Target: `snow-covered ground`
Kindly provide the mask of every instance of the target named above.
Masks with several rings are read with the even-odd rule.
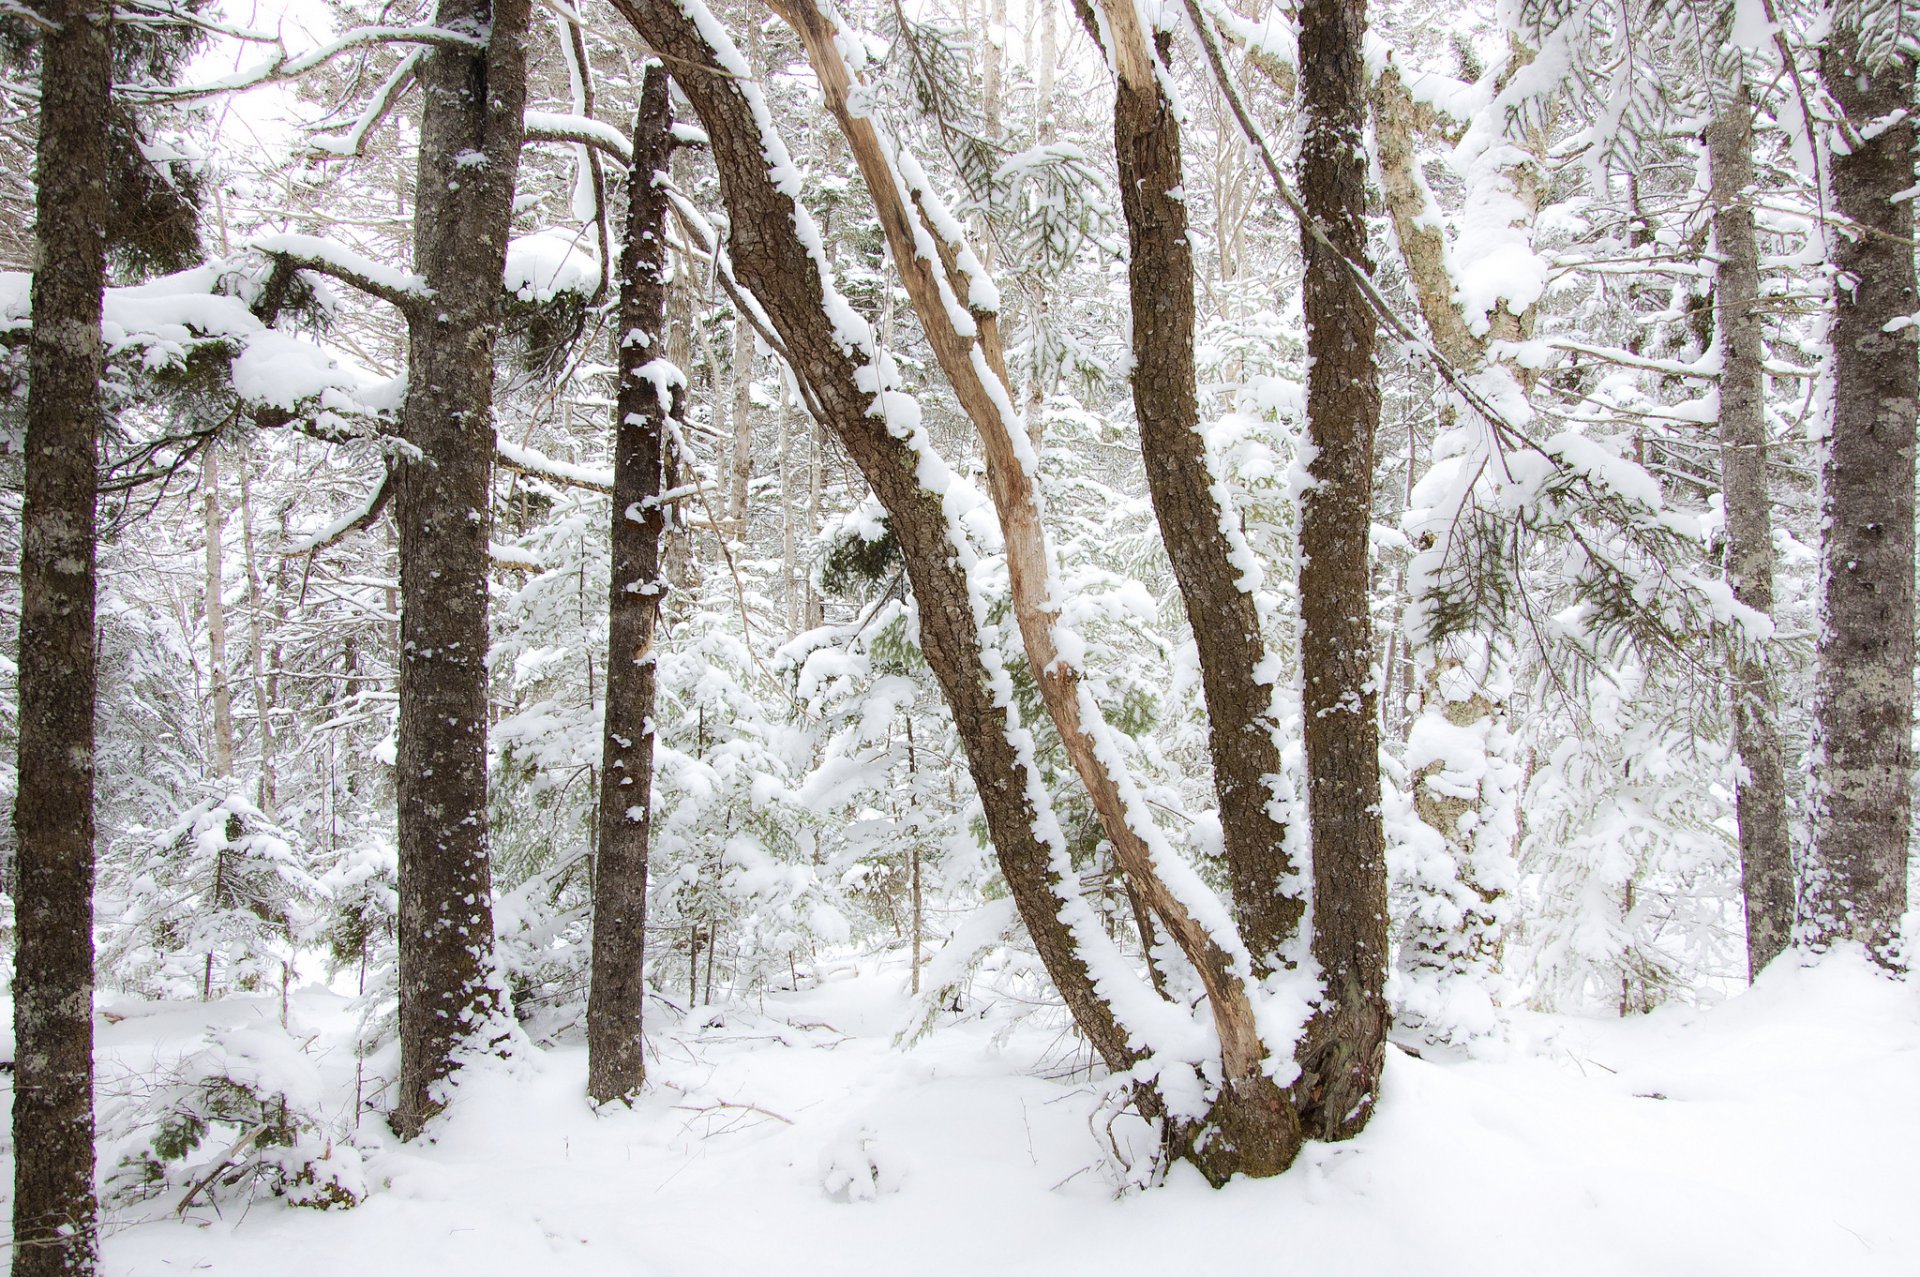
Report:
[[[1058,1032],[1030,1020],[1003,1036],[989,1017],[945,1027],[910,1050],[892,1044],[906,1008],[898,966],[869,959],[827,969],[820,985],[745,1009],[706,1012],[656,1036],[649,1095],[636,1110],[594,1115],[583,1101],[584,1051],[564,1047],[470,1077],[434,1144],[369,1152],[370,1198],[351,1212],[292,1209],[273,1198],[175,1210],[176,1194],[112,1216],[103,1271],[114,1274],[585,1274],[964,1274],[970,1277],[1111,1273],[1532,1274],[1916,1274],[1920,1263],[1920,985],[1887,983],[1840,955],[1816,967],[1772,971],[1754,991],[1708,1011],[1673,1009],[1624,1022],[1524,1017],[1505,1060],[1439,1062],[1393,1052],[1381,1111],[1359,1140],[1311,1148],[1287,1177],[1214,1191],[1182,1168],[1161,1188],[1115,1196],[1094,1084],[1063,1069]],[[192,1046],[209,1023],[277,1022],[278,1002],[237,1000],[206,1007],[114,1004],[100,1023],[104,1090]],[[295,998],[291,1025],[350,1107],[353,1072],[345,1001],[314,989]]]

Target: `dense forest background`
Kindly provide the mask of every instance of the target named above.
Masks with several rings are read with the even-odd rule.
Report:
[[[1766,965],[1851,946],[1900,973],[1911,926],[1914,351],[1914,12],[1887,0],[1528,0],[1524,3],[966,0],[265,3],[67,0],[0,10],[0,804],[35,811],[29,705],[34,479],[50,163],[43,125],[59,31],[100,21],[113,84],[96,104],[101,305],[96,454],[90,969],[105,1007],[205,1009],[88,1104],[104,1212],[253,1195],[342,1208],[378,1192],[376,1121],[428,1132],[464,1059],[591,1048],[595,1101],[637,1100],[648,1040],[756,1014],[850,962],[897,984],[899,1045],[990,1027],[995,1042],[1039,1040],[1034,1070],[1099,1079],[1114,1184],[1155,1184],[1185,1160],[1212,1182],[1271,1173],[1366,1124],[1383,1059],[1507,1060],[1545,1015],[1624,1017],[1727,1000]],[[29,943],[32,844],[51,824],[0,827],[4,927]],[[1160,1133],[1115,1142],[1115,1115]],[[301,993],[334,1001],[307,1029]]]

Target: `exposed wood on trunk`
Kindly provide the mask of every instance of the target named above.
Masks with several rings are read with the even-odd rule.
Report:
[[[1759,308],[1760,260],[1754,222],[1751,99],[1743,80],[1707,128],[1717,266],[1714,299],[1723,362],[1719,385],[1722,496],[1726,525],[1725,567],[1736,600],[1765,616],[1773,612],[1773,531],[1767,467],[1763,318]],[[1790,943],[1794,892],[1783,761],[1771,676],[1763,654],[1748,647],[1733,652],[1729,673],[1734,739],[1741,770],[1735,789],[1750,979]]]
[[[1326,1002],[1312,1020],[1301,1061],[1309,1094],[1308,1130],[1321,1139],[1355,1134],[1372,1113],[1384,1060],[1387,903],[1372,660],[1369,545],[1374,434],[1380,411],[1373,312],[1348,262],[1366,262],[1366,105],[1361,55],[1366,22],[1364,0],[1303,0],[1300,12],[1300,79],[1305,120],[1300,159],[1300,193],[1306,212],[1326,238],[1303,228],[1304,312],[1308,333],[1307,433],[1315,451],[1301,517],[1301,601],[1306,763],[1313,874],[1312,949],[1323,970]]]
[[[414,266],[433,291],[431,304],[410,309],[409,391],[402,412],[403,436],[420,454],[399,466],[397,492],[402,608],[397,766],[400,920],[399,990],[402,1066],[393,1124],[403,1137],[414,1137],[445,1102],[444,1083],[464,1047],[495,1035],[505,993],[495,983],[486,800],[487,585],[494,348],[501,318],[505,251],[522,140],[528,0],[441,0],[434,20],[440,28],[474,27],[490,31],[485,49],[435,48],[417,72],[424,99],[416,192]]]
[[[96,685],[95,586],[96,446],[102,423],[102,332],[111,83],[111,6],[103,0],[49,0],[39,11],[55,25],[41,36],[40,120],[35,170],[37,194],[21,547],[16,832],[14,1023],[17,1045],[13,1091],[14,1181],[12,1271],[22,1277],[94,1273],[99,1249],[94,1184],[93,1059],[94,701]]]
[[[1915,431],[1920,382],[1917,341],[1912,202],[1901,194],[1914,185],[1914,64],[1904,51],[1883,68],[1863,64],[1857,30],[1835,30],[1821,54],[1822,77],[1842,112],[1846,147],[1836,146],[1829,173],[1835,205],[1851,226],[1834,234],[1835,279],[1831,333],[1833,408],[1822,478],[1825,543],[1822,564],[1823,603],[1815,699],[1816,792],[1805,918],[1813,942],[1859,941],[1884,965],[1897,963],[1906,904],[1911,795],[1914,670]]]
[[[661,591],[660,544],[665,515],[660,505],[666,385],[677,400],[680,384],[663,373],[658,381],[642,370],[665,349],[667,195],[653,180],[667,172],[671,157],[669,83],[665,68],[653,61],[645,69],[634,130],[627,224],[620,264],[618,386],[616,402],[606,691],[594,885],[592,970],[587,1013],[588,1095],[597,1103],[632,1099],[645,1078],[642,1031],[647,877],[654,742],[655,677],[654,631]]]
[[[694,22],[673,0],[616,0],[616,6],[651,45],[686,69],[679,82],[706,126],[731,218],[730,248],[735,271],[771,317],[809,394],[890,516],[920,613],[922,646],[954,715],[1004,875],[1043,962],[1074,1016],[1109,1066],[1125,1069],[1136,1054],[1076,948],[1076,937],[1059,917],[1072,889],[1059,880],[1052,847],[1037,834],[1039,780],[1015,742],[1008,713],[989,679],[966,566],[974,554],[955,540],[940,498],[919,479],[920,455],[873,413],[874,393],[859,386],[862,371],[823,308],[827,282],[796,230],[797,204],[771,175],[750,91],[724,69]]]
[[[1194,267],[1183,195],[1180,123],[1155,74],[1136,80],[1117,76],[1114,130],[1122,203],[1129,231],[1134,366],[1131,378],[1144,466],[1161,533],[1198,647],[1209,725],[1209,740],[1235,913],[1258,977],[1278,967],[1280,946],[1299,928],[1305,902],[1283,886],[1296,871],[1283,847],[1287,826],[1272,814],[1269,780],[1284,771],[1271,713],[1273,687],[1257,678],[1268,657],[1255,606],[1227,528],[1240,526],[1238,511],[1223,507],[1200,429],[1194,346]],[[1122,29],[1115,20],[1109,3],[1109,30]]]
[[[963,244],[942,233],[953,221],[932,215],[925,206],[934,195],[916,182],[868,117],[851,109],[852,75],[838,51],[835,22],[807,0],[789,0],[778,8],[801,36],[825,97],[862,171],[898,270],[943,372],[982,441],[989,487],[1007,549],[1008,576],[1018,627],[1040,695],[1107,837],[1146,901],[1205,982],[1230,1077],[1258,1076],[1266,1053],[1258,1038],[1249,993],[1236,973],[1237,959],[1169,886],[1141,829],[1151,823],[1110,745],[1113,736],[1075,666],[1062,655],[1052,630],[1062,602],[1053,596],[1053,557],[1044,528],[1036,465],[1015,412],[995,315],[974,302],[970,279],[982,269]],[[953,311],[964,306],[975,332],[966,334],[954,321]]]
[[[1281,948],[1298,934],[1306,901],[1286,885],[1298,872],[1285,851],[1286,823],[1275,817],[1270,779],[1284,772],[1271,714],[1273,687],[1258,680],[1267,656],[1255,602],[1237,562],[1246,551],[1228,532],[1238,528],[1238,512],[1223,504],[1200,429],[1194,347],[1195,277],[1184,195],[1180,123],[1159,79],[1163,52],[1150,45],[1131,0],[1102,0],[1106,44],[1115,79],[1114,138],[1122,207],[1129,231],[1134,400],[1146,473],[1155,513],[1198,648],[1209,726],[1209,745],[1236,921],[1258,979],[1287,965]],[[1287,1054],[1295,1044],[1262,1042],[1254,1025],[1229,1022],[1247,996],[1224,1002],[1209,982],[1222,1043],[1226,1081],[1211,1118],[1219,1130],[1207,1136],[1198,1161],[1216,1182],[1234,1173],[1273,1174],[1290,1166],[1303,1138],[1296,1104],[1266,1074],[1266,1056]],[[1081,16],[1096,43],[1103,35],[1090,7]]]

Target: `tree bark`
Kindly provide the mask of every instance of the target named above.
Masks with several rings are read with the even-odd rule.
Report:
[[[727,71],[697,25],[674,0],[616,0],[616,7],[653,47],[691,72],[677,79],[707,129],[730,218],[730,250],[736,274],[765,308],[792,360],[793,370],[890,516],[919,612],[923,650],[952,710],[1004,876],[1037,949],[1075,1019],[1111,1068],[1125,1069],[1138,1057],[1076,946],[1076,936],[1060,914],[1075,901],[1063,877],[1064,847],[1041,831],[1040,781],[990,674],[966,566],[975,556],[950,527],[940,494],[921,483],[919,454],[876,414],[870,371],[854,357],[825,308],[829,292],[822,268],[796,230],[805,215],[770,170],[756,109],[758,92]]]
[[[1323,970],[1325,1002],[1310,1024],[1301,1059],[1309,1133],[1323,1139],[1354,1135],[1371,1115],[1383,1066],[1387,1015],[1383,994],[1387,955],[1387,909],[1371,623],[1369,541],[1374,435],[1380,411],[1373,311],[1342,258],[1365,264],[1366,102],[1361,56],[1367,17],[1364,0],[1303,0],[1300,10],[1300,79],[1304,119],[1299,188],[1308,216],[1326,229],[1330,245],[1303,229],[1304,299],[1309,364],[1307,410],[1312,480],[1301,514],[1301,596],[1306,765],[1313,882],[1312,949]]]
[[[257,806],[271,819],[277,804],[276,743],[272,720],[277,675],[270,672],[266,639],[268,612],[258,567],[253,528],[253,508],[247,456],[243,448],[238,454],[243,559],[249,599],[248,626],[257,729],[259,733],[260,771],[257,782]]]
[[[95,608],[96,448],[103,415],[101,318],[104,286],[111,89],[111,6],[103,0],[51,0],[39,11],[55,25],[42,39],[35,246],[21,562],[17,832],[15,1009],[13,1272],[23,1277],[95,1272],[98,1249],[94,1190],[92,1009],[93,967]]]
[[[204,607],[208,632],[209,658],[209,698],[211,702],[213,770],[217,779],[231,779],[233,772],[234,735],[231,712],[231,680],[226,649],[227,630],[223,592],[223,514],[218,491],[219,475],[217,442],[209,442],[203,454],[202,484],[204,505],[205,559]]]
[[[744,542],[746,536],[749,494],[752,471],[752,376],[755,352],[755,340],[749,324],[742,318],[736,321],[732,346],[732,419],[733,435],[730,454],[730,482],[728,513],[732,536]]]
[[[417,74],[424,100],[416,191],[414,263],[434,295],[410,312],[409,390],[402,414],[403,435],[419,455],[400,464],[397,493],[402,602],[397,781],[399,834],[401,1074],[394,1126],[410,1139],[445,1105],[445,1083],[465,1046],[503,1035],[504,993],[495,979],[487,821],[487,585],[494,346],[500,324],[505,252],[522,139],[528,0],[440,0],[435,25],[489,28],[488,47],[476,53],[436,47]]]
[[[660,574],[661,492],[664,419],[677,405],[662,402],[662,392],[679,399],[679,374],[659,368],[656,353],[664,350],[666,291],[665,191],[655,182],[667,173],[671,156],[669,84],[665,67],[653,61],[645,69],[634,133],[626,233],[620,264],[618,384],[615,412],[608,656],[594,900],[592,969],[587,1013],[588,1095],[597,1103],[632,1099],[645,1081],[643,1039],[645,923],[654,739],[655,678],[654,629],[664,582]]]
[[[1858,941],[1884,966],[1900,966],[1901,920],[1905,910],[1911,798],[1914,613],[1915,425],[1920,373],[1916,352],[1913,204],[1900,195],[1914,184],[1914,65],[1905,53],[1880,67],[1861,58],[1859,32],[1841,28],[1830,37],[1821,54],[1822,77],[1842,112],[1843,145],[1835,145],[1830,178],[1835,205],[1849,224],[1836,231],[1836,277],[1831,328],[1833,407],[1822,477],[1825,542],[1822,565],[1823,606],[1815,697],[1815,797],[1806,914],[1808,939],[1816,945]]]
[[[1141,75],[1116,74],[1114,133],[1122,206],[1129,233],[1133,368],[1131,380],[1145,471],[1156,516],[1198,649],[1209,725],[1209,742],[1235,915],[1258,979],[1281,966],[1280,946],[1296,933],[1304,914],[1304,899],[1285,885],[1297,873],[1284,847],[1286,823],[1274,816],[1270,779],[1282,774],[1281,754],[1271,714],[1273,686],[1259,677],[1268,657],[1253,596],[1240,560],[1246,544],[1227,530],[1239,528],[1239,513],[1223,500],[1200,428],[1194,345],[1194,269],[1183,186],[1180,122],[1148,60]],[[1109,5],[1109,31],[1117,27]]]
[[[1760,264],[1751,197],[1753,180],[1751,102],[1744,80],[1707,129],[1717,266],[1714,299],[1723,359],[1719,388],[1722,495],[1726,527],[1725,570],[1736,601],[1770,618],[1773,608],[1773,536],[1767,465],[1762,317],[1758,309]],[[1728,672],[1734,741],[1741,772],[1735,787],[1750,980],[1789,944],[1794,908],[1793,872],[1787,821],[1784,768],[1771,678],[1764,656],[1751,644],[1734,651]]]

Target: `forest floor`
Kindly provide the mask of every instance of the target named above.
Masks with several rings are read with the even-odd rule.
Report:
[[[893,1043],[906,1011],[902,972],[888,956],[825,967],[819,985],[742,1008],[704,1010],[655,1036],[648,1095],[634,1110],[594,1115],[583,1100],[584,1050],[566,1046],[472,1074],[432,1144],[371,1150],[368,1200],[352,1211],[295,1210],[276,1200],[197,1202],[177,1216],[177,1193],[111,1214],[102,1271],[112,1274],[590,1275],[959,1274],[970,1276],[1288,1272],[1331,1274],[1915,1274],[1920,1266],[1920,983],[1890,984],[1842,954],[1813,967],[1772,971],[1755,990],[1708,1010],[1673,1008],[1621,1022],[1524,1015],[1503,1059],[1443,1061],[1392,1051],[1379,1115],[1353,1143],[1311,1147],[1286,1177],[1214,1191],[1182,1167],[1162,1187],[1117,1195],[1096,1084],[1063,1070],[1059,1029],[991,1007],[906,1049]],[[102,999],[102,1090],[151,1074],[215,1026],[278,1021],[278,1000],[148,1005]],[[352,1020],[346,999],[313,988],[293,998],[290,1026],[352,1111]],[[0,1185],[11,1187],[11,1148],[5,1150]]]

